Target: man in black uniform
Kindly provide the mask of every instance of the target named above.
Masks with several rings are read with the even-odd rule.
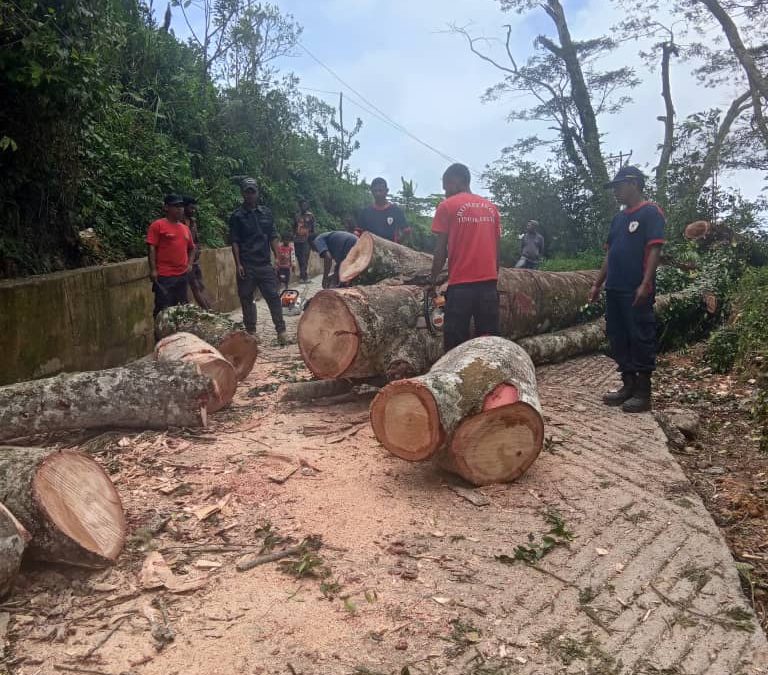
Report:
[[[613,218],[606,244],[607,254],[598,278],[590,291],[589,302],[596,302],[604,281],[606,288],[606,330],[613,358],[621,375],[623,385],[619,390],[606,393],[603,397],[605,405],[620,406],[624,412],[635,413],[649,410],[651,406],[651,377],[656,365],[656,321],[653,307],[655,296],[655,275],[664,241],[665,215],[658,205],[645,199],[643,194],[645,177],[637,167],[625,166],[620,169],[613,181],[607,184],[605,188],[612,188],[618,202],[626,207]]]
[[[358,220],[358,224],[363,231],[367,231],[390,241],[399,242],[407,225],[404,213],[400,207],[387,201],[388,187],[386,182],[382,177],[377,177],[371,183],[371,191],[374,198],[374,203],[363,209]]]
[[[277,249],[278,235],[275,228],[271,210],[265,206],[258,205],[259,189],[257,182],[252,178],[246,178],[242,184],[243,204],[232,213],[229,223],[230,239],[237,272],[238,293],[241,303],[245,328],[250,334],[255,332],[257,319],[254,292],[258,288],[268,305],[280,344],[287,343],[286,327],[282,314],[282,309],[275,270],[271,261],[270,249],[277,260]]]

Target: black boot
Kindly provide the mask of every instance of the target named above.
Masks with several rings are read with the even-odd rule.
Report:
[[[639,413],[651,410],[651,373],[647,372],[642,372],[637,374],[632,395],[622,406],[622,411],[626,413]]]
[[[605,393],[602,398],[603,403],[610,406],[619,406],[632,397],[636,377],[635,373],[622,372],[621,376],[624,385],[618,390]]]

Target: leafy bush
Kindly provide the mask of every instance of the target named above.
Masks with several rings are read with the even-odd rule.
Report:
[[[708,339],[706,351],[706,358],[707,362],[716,373],[725,373],[730,371],[734,365],[738,348],[739,334],[733,327],[723,327],[713,332]]]
[[[598,250],[592,250],[590,251],[584,251],[570,257],[558,257],[545,259],[542,263],[540,269],[547,271],[567,271],[590,270],[599,269],[602,265],[605,255],[604,253]]]

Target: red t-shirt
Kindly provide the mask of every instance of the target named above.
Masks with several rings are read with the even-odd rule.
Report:
[[[181,276],[187,273],[189,262],[189,253],[194,249],[194,245],[190,230],[187,225],[181,222],[172,223],[166,218],[161,218],[151,223],[146,236],[146,243],[156,247],[156,263],[158,276],[165,277]]]
[[[282,244],[278,246],[277,267],[285,269],[291,267],[292,259],[293,248],[290,244],[286,246]]]
[[[459,193],[441,202],[437,208],[432,225],[433,233],[448,233],[448,247],[449,285],[496,280],[498,275],[497,271],[498,249],[501,230],[499,212],[490,201],[470,193]]]

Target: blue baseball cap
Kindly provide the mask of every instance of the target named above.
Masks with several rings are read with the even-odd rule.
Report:
[[[643,188],[645,184],[645,175],[637,167],[631,166],[622,166],[619,170],[612,181],[605,183],[604,187],[607,189],[613,187],[618,184],[630,181],[636,182],[640,188]]]

